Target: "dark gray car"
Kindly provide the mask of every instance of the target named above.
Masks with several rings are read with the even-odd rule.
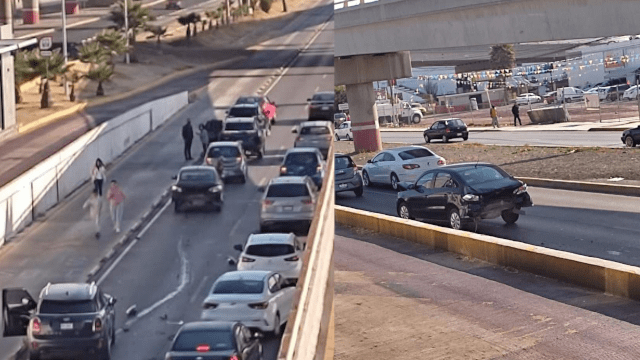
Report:
[[[322,120],[333,121],[333,117],[335,113],[335,108],[334,104],[335,100],[335,94],[333,91],[317,92],[311,98],[307,100],[309,103],[309,110],[308,120]]]
[[[335,160],[334,164],[335,170],[335,191],[336,193],[348,191],[353,191],[357,197],[361,197],[363,194],[363,181],[361,176],[357,169],[357,166],[350,156],[343,154],[335,154]]]

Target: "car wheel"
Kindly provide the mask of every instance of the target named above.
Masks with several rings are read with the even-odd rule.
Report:
[[[519,218],[519,214],[514,212],[511,210],[503,210],[501,214],[502,219],[508,224],[512,224],[516,222]]]
[[[572,102],[571,98],[566,98],[565,101],[567,103],[571,103]]]
[[[363,193],[363,188],[362,186],[354,190],[355,196],[358,197],[362,197]]]
[[[340,141],[340,138],[338,134],[335,134],[335,139],[336,141]]]
[[[634,147],[636,146],[635,142],[632,137],[633,136],[627,136],[625,139],[625,145],[628,147]]]
[[[448,141],[448,137],[445,135],[442,136],[442,141],[443,143],[447,143]]]
[[[401,202],[403,203],[400,203],[397,209],[398,216],[403,219],[415,219],[411,215],[407,205],[405,202]]]
[[[40,360],[40,355],[35,353],[29,353],[28,358],[30,360]]]
[[[468,139],[468,135],[464,136],[463,137],[463,141],[467,141]]]
[[[348,141],[352,141],[353,140],[350,134],[347,134],[346,137]]]
[[[368,187],[371,187],[372,185],[372,184],[369,177],[368,173],[365,171],[364,170],[362,174],[363,178],[363,184]]]
[[[421,121],[421,117],[417,115],[414,115],[413,118],[413,123],[415,124],[419,124]]]
[[[272,332],[274,337],[279,337],[281,333],[281,330],[280,317],[277,313],[274,319],[274,327],[273,332]]]
[[[259,160],[263,158],[264,152],[264,148],[263,148],[259,150],[257,154],[257,159],[259,159]]]
[[[454,207],[453,207],[448,211],[449,226],[453,229],[457,230],[461,230],[462,228],[462,220],[458,208]]]
[[[392,173],[390,177],[391,185],[393,189],[397,191],[398,189],[398,184],[399,180],[396,174],[394,173]]]
[[[115,345],[116,339],[116,335],[115,324],[112,328],[111,343],[113,345]]]
[[[243,173],[243,175],[241,175],[239,180],[241,181],[239,182],[243,184],[246,183],[246,177]]]
[[[426,143],[430,143],[430,137],[428,135],[424,135],[424,139]]]
[[[175,213],[179,213],[181,211],[180,207],[181,209],[181,203],[178,201],[174,200],[174,211]]]
[[[101,360],[110,360],[111,358],[111,343],[110,341],[106,341],[106,343],[105,347],[102,352],[101,356]]]

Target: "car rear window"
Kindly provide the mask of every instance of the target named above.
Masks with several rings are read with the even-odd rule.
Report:
[[[509,177],[507,173],[502,172],[495,168],[486,166],[477,166],[479,167],[468,168],[458,172],[462,178],[463,178],[468,185],[472,185],[484,183],[493,181],[498,180]]]
[[[250,104],[259,103],[259,101],[260,101],[258,97],[241,97],[237,100],[236,104]]]
[[[274,184],[269,187],[267,194],[267,198],[290,197],[302,197],[309,196],[309,192],[307,186],[304,184]]]
[[[227,281],[221,281],[217,283],[213,290],[212,294],[262,294],[264,285],[262,280],[229,280]]]
[[[250,122],[226,122],[225,126],[225,130],[230,131],[250,131],[254,130],[254,124]]]
[[[289,244],[262,244],[258,245],[254,245],[248,246],[246,250],[246,254],[249,255],[264,257],[274,257],[286,255],[295,253],[294,246]]]
[[[215,173],[212,171],[185,170],[180,173],[180,180],[187,181],[195,181],[212,182],[217,180]]]
[[[43,300],[40,306],[39,312],[43,314],[63,314],[86,313],[92,313],[97,312],[97,306],[95,302],[91,300],[69,301],[65,301]]]
[[[192,330],[180,332],[174,343],[172,350],[175,351],[185,351],[194,352],[200,346],[207,345],[211,351],[234,350],[234,342],[232,333],[228,330]]]
[[[302,135],[328,135],[330,134],[330,130],[326,127],[322,126],[308,126],[306,127],[302,127],[300,133]]]
[[[334,101],[335,94],[315,94],[312,99],[312,100],[317,101]]]
[[[317,165],[318,161],[316,154],[310,152],[306,153],[299,152],[301,153],[291,153],[287,155],[284,163],[286,165],[308,165],[313,166]]]
[[[340,170],[352,167],[356,167],[351,158],[342,155],[341,157],[337,157],[336,156],[334,165],[336,170]]]
[[[426,149],[413,149],[411,150],[403,151],[398,154],[399,156],[402,160],[406,160],[420,158],[434,156],[434,154],[428,150]]]
[[[465,126],[464,122],[459,119],[455,119],[453,120],[449,120],[448,123],[449,125],[454,126]]]
[[[208,156],[209,157],[236,157],[240,156],[240,153],[237,147],[231,146],[217,146],[209,149]]]
[[[228,116],[233,117],[250,117],[257,116],[258,114],[258,109],[255,107],[234,107],[229,110]]]

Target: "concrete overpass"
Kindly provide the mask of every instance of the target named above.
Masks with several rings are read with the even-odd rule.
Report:
[[[409,51],[485,46],[497,44],[534,42],[618,36],[640,33],[640,26],[636,18],[640,10],[640,2],[632,0],[396,0],[349,0],[335,2],[335,85],[346,85],[356,149],[380,150],[380,143],[372,82],[411,76],[411,59]]]

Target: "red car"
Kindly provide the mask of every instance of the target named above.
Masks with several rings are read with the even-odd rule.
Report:
[[[243,96],[239,97],[235,104],[253,104],[257,103],[261,107],[264,114],[268,119],[272,125],[276,123],[276,111],[277,107],[275,102],[271,101],[267,96]]]

